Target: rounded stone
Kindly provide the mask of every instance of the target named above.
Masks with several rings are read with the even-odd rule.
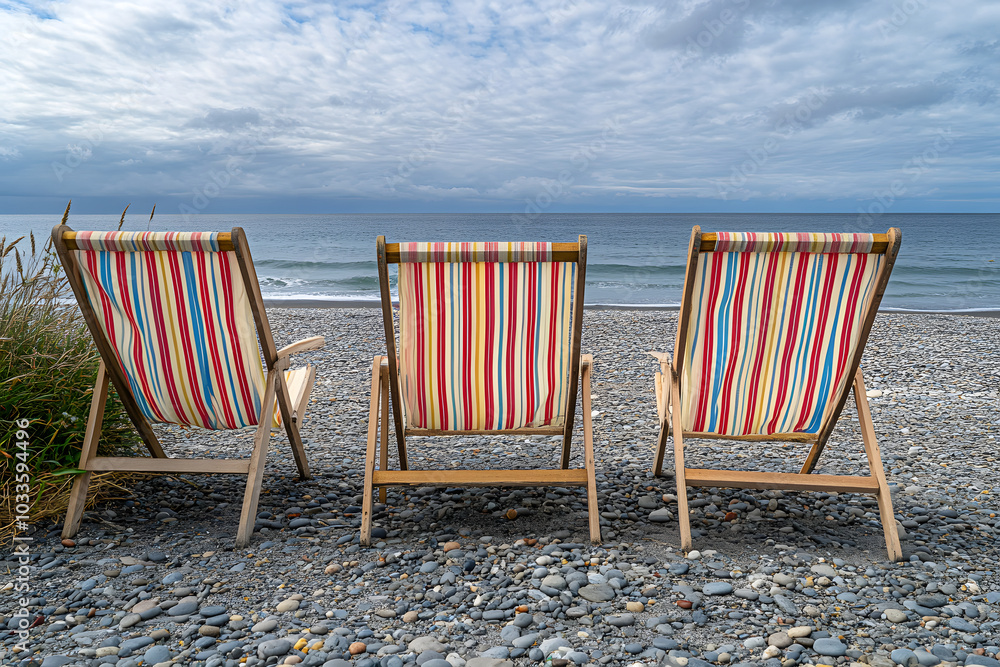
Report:
[[[886,609],[884,613],[887,620],[893,623],[901,623],[906,621],[907,617],[906,613],[898,609],[891,609]]]
[[[288,599],[279,603],[276,608],[277,612],[281,613],[294,611],[298,609],[300,605],[300,601],[293,599]]]
[[[848,647],[839,640],[835,638],[821,638],[814,641],[813,650],[817,653],[825,656],[836,657],[845,656]]]
[[[702,592],[706,595],[727,595],[733,592],[733,586],[726,582],[709,582],[703,586]]]

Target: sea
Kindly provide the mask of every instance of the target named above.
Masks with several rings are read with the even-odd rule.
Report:
[[[333,214],[329,215],[213,214],[186,216],[173,214],[127,215],[124,230],[226,231],[237,225],[245,229],[265,300],[300,305],[356,304],[377,301],[376,236],[385,235],[387,241],[573,241],[582,233],[589,237],[585,304],[596,306],[677,308],[681,297],[687,247],[692,227],[697,224],[704,231],[884,232],[892,226],[902,230],[901,248],[882,302],[882,310],[968,313],[1000,311],[1000,214],[884,214],[876,217],[856,214],[742,214],[552,213],[533,216],[502,214]],[[10,240],[33,231],[39,240],[47,238],[59,215],[0,215],[0,235]],[[69,225],[76,230],[109,230],[118,228],[119,215],[70,215]]]

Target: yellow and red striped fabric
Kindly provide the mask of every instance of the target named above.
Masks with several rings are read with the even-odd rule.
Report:
[[[719,233],[715,252],[699,253],[681,378],[682,420],[685,430],[725,435],[816,433],[850,380],[849,366],[860,340],[864,316],[873,297],[883,255],[870,253],[875,238],[867,234],[753,234]]]
[[[78,250],[85,251],[139,252],[148,251],[209,252],[219,252],[218,234],[205,232],[106,232],[78,231],[74,239]]]
[[[264,387],[264,375],[250,303],[234,252],[218,252],[217,233],[133,232],[78,232],[75,253],[90,304],[144,415],[148,420],[217,429],[231,429],[258,424]]]
[[[405,243],[400,245],[399,283],[400,321],[399,367],[405,419],[408,428],[450,430],[496,430],[559,425],[564,424],[568,395],[573,303],[577,263],[552,261],[551,243]]]
[[[400,244],[400,263],[447,263],[492,262],[506,263],[517,262],[550,262],[552,258],[552,243],[516,242],[487,242],[481,243],[459,242],[439,242],[429,243],[407,242]]]

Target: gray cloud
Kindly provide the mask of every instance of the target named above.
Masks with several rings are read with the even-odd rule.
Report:
[[[202,128],[230,132],[261,124],[261,114],[257,109],[249,108],[242,108],[238,109],[211,109],[203,116],[189,120],[184,126],[190,128]]]
[[[369,202],[373,211],[386,202],[417,201],[452,209],[484,202],[518,211],[527,201],[552,196],[551,208],[646,208],[720,199],[720,187],[756,155],[753,171],[729,196],[757,202],[864,199],[945,128],[957,139],[909,192],[941,199],[970,198],[970,183],[995,200],[999,135],[995,110],[1000,72],[1000,7],[971,0],[949,2],[734,0],[627,1],[613,6],[596,0],[521,0],[489,5],[467,0],[386,0],[369,5],[257,0],[222,6],[183,0],[123,7],[81,0],[52,6],[50,14],[0,9],[0,64],[5,75],[0,84],[0,195],[129,197],[135,193],[207,202],[202,211],[218,211],[238,199],[294,202],[307,198]]]
[[[812,125],[838,114],[848,114],[856,120],[873,120],[889,115],[924,109],[946,102],[955,94],[954,86],[934,83],[927,83],[908,86],[891,86],[854,90],[843,89],[819,92],[787,104],[779,104],[770,110],[767,121],[772,127],[792,117],[805,105],[812,111],[806,120],[799,119],[801,125]]]

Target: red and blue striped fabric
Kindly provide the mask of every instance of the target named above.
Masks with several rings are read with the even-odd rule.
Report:
[[[406,242],[400,244],[400,263],[487,262],[509,263],[514,262],[550,262],[552,258],[552,248],[550,243],[515,242],[491,242],[479,243],[457,242],[453,243],[443,242],[426,243]]]
[[[206,232],[106,232],[80,231],[75,234],[75,244],[80,251],[104,251],[127,252],[160,251],[195,252],[219,252],[218,234]]]
[[[234,252],[218,252],[217,234],[160,232],[78,232],[76,258],[91,307],[129,383],[139,407],[148,420],[217,429],[231,429],[258,424],[264,385],[264,376],[250,303]]]
[[[686,431],[736,436],[817,432],[847,384],[850,363],[859,343],[864,317],[873,296],[883,255],[870,253],[874,238],[867,234],[719,234],[715,251],[698,254],[681,381],[682,422]]]
[[[570,364],[572,309],[577,263],[552,261],[551,243],[405,243],[400,245],[399,285],[400,315],[399,369],[407,428],[445,430],[498,430],[561,425],[565,422]]]
[[[869,234],[826,233],[744,233],[718,232],[715,252],[799,252],[822,253],[870,253],[875,238]]]

